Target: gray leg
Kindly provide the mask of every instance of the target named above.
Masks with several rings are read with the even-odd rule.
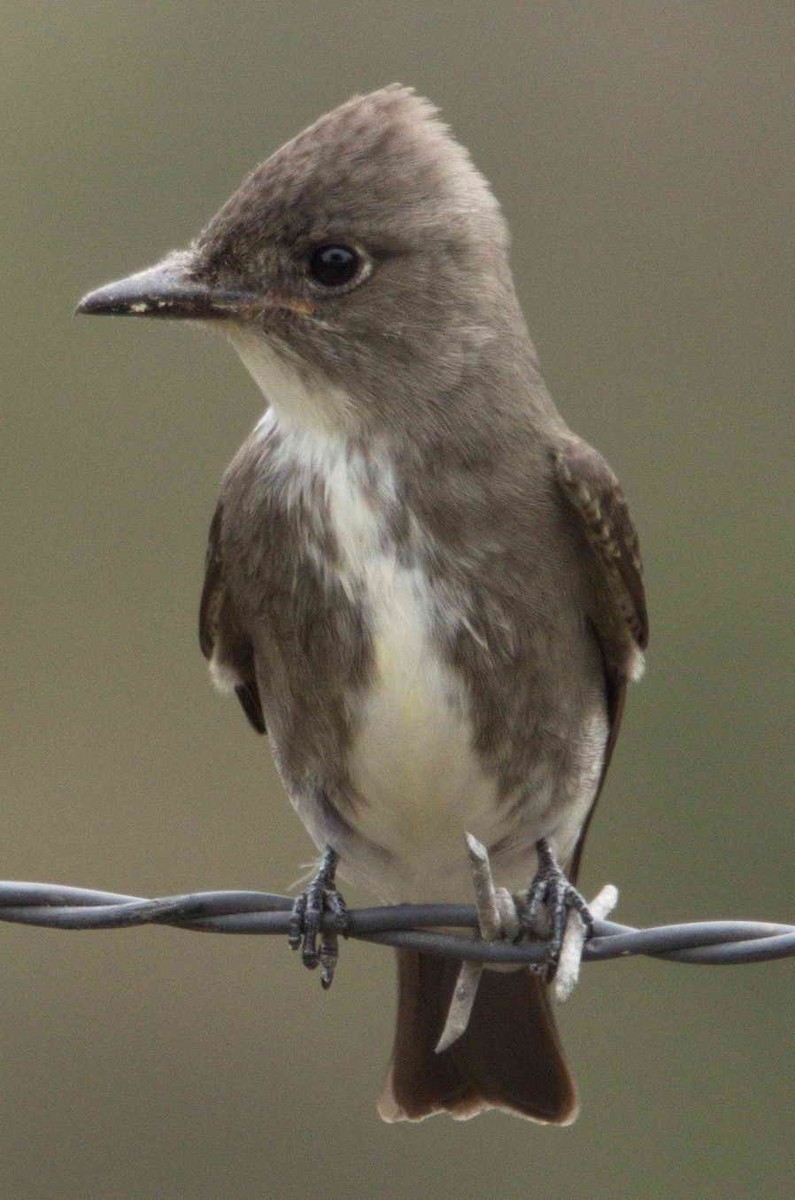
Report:
[[[346,931],[348,924],[347,906],[335,885],[335,876],[339,855],[330,847],[326,847],[319,869],[306,890],[297,897],[293,906],[288,937],[289,946],[295,950],[301,947],[303,964],[310,969],[321,966],[321,985],[325,989],[331,986],[338,957],[338,933]],[[323,928],[326,915],[333,917],[332,928]]]
[[[541,933],[549,939],[546,960],[535,968],[548,983],[554,979],[563,943],[569,912],[574,909],[579,913],[590,934],[593,918],[583,897],[569,881],[557,863],[549,843],[546,839],[540,839],[536,845],[539,867],[528,891],[520,899],[519,915],[522,927],[537,936]]]

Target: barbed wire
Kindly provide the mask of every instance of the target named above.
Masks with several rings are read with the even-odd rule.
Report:
[[[121,929],[153,924],[210,933],[288,935],[293,898],[259,891],[206,891],[151,899],[64,885],[0,880],[0,921],[71,930]],[[693,964],[736,965],[795,956],[795,926],[751,921],[703,921],[639,929],[598,918],[582,955],[584,963],[640,955]],[[475,905],[403,904],[349,910],[346,936],[370,942],[417,950],[446,957],[479,962],[534,963],[544,960],[546,949],[544,941],[486,942],[477,937],[478,917]],[[471,937],[439,932],[437,927],[469,929]],[[334,917],[324,918],[324,928],[340,932]]]

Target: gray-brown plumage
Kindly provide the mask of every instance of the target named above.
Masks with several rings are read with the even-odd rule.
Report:
[[[514,891],[527,886],[535,868],[535,842],[545,837],[571,875],[576,874],[584,834],[617,734],[627,681],[639,673],[647,629],[637,538],[617,481],[602,458],[566,428],[544,386],[509,275],[506,227],[488,185],[427,102],[396,85],[342,104],[255,169],[188,250],[84,299],[81,311],[183,317],[212,323],[228,336],[265,393],[269,408],[226,472],[210,534],[200,640],[217,682],[235,691],[254,729],[267,733],[287,792],[317,845],[338,851],[341,875],[392,901],[466,900],[470,894],[462,834],[468,829],[487,845],[498,882]],[[463,1118],[493,1106],[544,1121],[566,1123],[576,1114],[576,1100],[543,985],[526,971],[485,973],[468,1031],[444,1053],[434,1054],[455,977],[449,963],[400,951],[398,1024],[393,1062],[380,1110],[385,1119],[417,1119],[442,1110]]]

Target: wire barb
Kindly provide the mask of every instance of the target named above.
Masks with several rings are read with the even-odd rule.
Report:
[[[480,937],[488,943],[503,938],[512,939],[519,935],[520,924],[513,898],[507,890],[495,886],[487,850],[483,844],[469,832],[465,836],[472,875]],[[435,1053],[441,1053],[454,1043],[466,1030],[476,998],[484,963],[463,959],[453,991],[444,1028],[435,1049]]]
[[[554,996],[560,1003],[569,998],[575,988],[579,978],[579,972],[588,935],[588,926],[578,910],[570,909],[557,969],[554,980]],[[588,905],[589,912],[593,921],[605,918],[614,910],[618,902],[619,893],[613,884],[606,884]]]

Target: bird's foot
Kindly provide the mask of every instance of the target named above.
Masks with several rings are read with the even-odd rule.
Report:
[[[588,937],[592,931],[593,917],[584,898],[568,879],[557,863],[549,843],[546,839],[540,839],[536,845],[538,857],[538,870],[527,892],[518,897],[518,913],[523,932],[544,937],[547,941],[547,950],[544,960],[532,968],[549,984],[555,978],[570,914],[576,911],[584,925]]]
[[[311,970],[321,966],[321,985],[325,990],[331,986],[338,958],[338,934],[347,932],[349,920],[347,907],[335,884],[335,875],[339,856],[336,851],[327,846],[318,870],[308,887],[295,900],[292,911],[288,936],[289,946],[294,950],[301,949],[303,965]],[[332,928],[323,928],[325,915],[333,917]]]

